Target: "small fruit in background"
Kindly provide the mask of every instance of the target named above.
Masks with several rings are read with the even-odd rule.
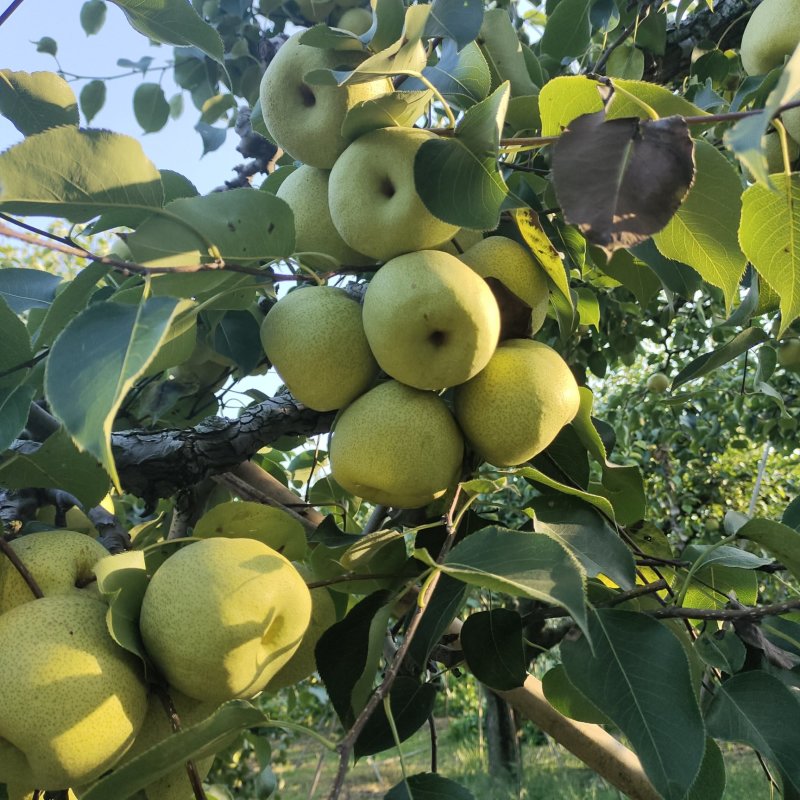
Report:
[[[503,341],[483,371],[466,383],[456,388],[454,396],[456,417],[468,441],[481,457],[495,466],[514,466],[528,461],[551,444],[561,429],[576,416],[580,405],[580,395],[575,377],[562,357],[547,345],[527,339]]]
[[[350,32],[358,36],[368,31],[372,27],[373,15],[367,8],[353,8],[345,10],[337,22],[336,27]]]
[[[367,342],[362,321],[361,305],[342,289],[323,285],[294,290],[280,300],[268,313],[261,326],[261,340],[268,358],[295,398],[308,407],[320,411],[334,410],[345,406],[369,388],[377,375],[378,367]]]
[[[212,538],[191,544],[173,554],[156,571],[151,579],[142,603],[140,621],[141,634],[147,652],[172,687],[195,699],[220,703],[233,698],[247,698],[256,695],[291,657],[299,646],[310,620],[311,599],[304,580],[288,560],[262,543],[251,539]]]
[[[662,394],[667,391],[671,382],[668,376],[661,372],[657,372],[649,376],[646,385],[647,391],[656,394]]]
[[[345,150],[334,165],[330,175],[329,200],[331,217],[342,238],[355,250],[379,260],[386,261],[399,255],[438,247],[453,237],[460,229],[437,218],[428,210],[417,192],[414,174],[414,162],[417,152],[424,142],[436,139],[436,135],[426,130],[403,127],[390,127],[371,131],[360,137]]]
[[[500,332],[500,313],[492,291],[481,277],[455,257],[438,250],[428,250],[397,256],[381,268],[371,281],[364,298],[363,319],[367,341],[381,369],[400,382],[416,388],[437,390],[462,383],[476,374],[484,367],[495,350]]]
[[[794,370],[800,369],[800,339],[796,338],[790,338],[780,343],[777,349],[777,363],[781,366],[787,369]]]
[[[395,381],[389,381],[374,388],[358,399],[341,414],[334,428],[330,452],[331,469],[334,479],[346,490],[370,502],[400,508],[414,508],[426,505],[442,495],[457,482],[463,456],[463,438],[445,403],[434,393],[411,388]]]

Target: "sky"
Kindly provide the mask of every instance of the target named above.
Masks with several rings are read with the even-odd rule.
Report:
[[[147,38],[132,29],[121,10],[111,3],[107,3],[106,23],[98,34],[87,37],[78,20],[83,0],[25,0],[0,29],[0,69],[23,70],[29,72],[42,70],[57,71],[58,66],[52,56],[37,52],[34,42],[47,35],[58,42],[57,58],[63,71],[89,77],[107,77],[129,71],[116,65],[118,59],[125,58],[135,62],[145,55],[153,57],[154,67],[172,59],[172,46],[152,47]],[[236,176],[232,168],[244,160],[235,149],[238,138],[231,130],[222,148],[202,158],[202,141],[193,128],[199,116],[188,94],[184,92],[184,114],[177,120],[170,119],[161,132],[144,134],[133,116],[132,94],[141,81],[161,82],[167,98],[180,90],[171,80],[171,71],[148,73],[143,79],[140,74],[107,82],[107,103],[93,120],[91,126],[130,135],[140,141],[145,152],[157,167],[173,169],[187,176],[203,194]],[[23,136],[5,119],[0,116],[0,152],[19,142]],[[77,96],[87,80],[69,80]],[[0,0],[0,10],[4,9],[11,0]]]

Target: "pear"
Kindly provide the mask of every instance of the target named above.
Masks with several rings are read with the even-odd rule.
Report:
[[[312,22],[321,22],[329,15],[336,5],[335,0],[295,0],[303,16],[308,20]]]
[[[107,606],[93,598],[71,595],[54,595],[17,606],[0,617],[0,780],[52,791],[91,782],[116,763],[130,746],[144,721],[147,695],[137,660],[111,640],[106,624]]]
[[[457,258],[439,250],[428,250],[398,256],[382,267],[370,282],[364,299],[363,320],[367,341],[381,368],[394,379],[416,388],[437,390],[462,383],[478,373],[488,362],[497,346],[500,330],[500,313],[494,296],[485,281]]]
[[[331,469],[334,479],[346,490],[370,502],[400,508],[414,508],[426,505],[442,495],[457,482],[463,455],[463,442],[461,434],[448,408],[436,394],[411,388],[395,381],[389,381],[372,389],[345,409],[335,425],[330,452]]]
[[[777,349],[777,363],[783,367],[792,370],[797,370],[800,366],[800,339],[796,338],[790,338],[780,343]]]
[[[156,694],[152,694],[149,699],[145,718],[141,728],[131,748],[126,754],[119,765],[124,764],[135,757],[167,740],[172,734],[172,726],[160,698]],[[148,800],[193,800],[194,794],[184,766],[180,766],[173,771],[151,783],[142,790]],[[214,713],[219,706],[215,703],[203,703],[188,697],[175,690],[169,690],[169,696],[180,720],[181,728],[185,729],[203,721]],[[215,757],[212,756],[195,761],[195,765],[201,780],[205,778],[210,770]]]
[[[549,304],[549,293],[546,274],[529,250],[519,243],[506,237],[498,236],[490,236],[473,245],[459,258],[466,264],[484,278],[496,278],[528,305],[531,307],[531,332],[534,333],[540,329],[546,317]]]
[[[311,675],[316,670],[315,647],[324,632],[336,622],[336,611],[332,595],[325,586],[315,588],[310,591],[312,603],[311,620],[298,649],[291,658],[270,681],[266,687],[267,691],[277,691],[288,686],[295,684]],[[311,573],[298,567],[298,571],[311,580]]]
[[[783,112],[781,115],[781,119],[789,136],[795,143],[800,145],[800,107],[796,107]],[[794,99],[800,101],[800,95]]]
[[[296,289],[284,297],[269,312],[261,326],[261,340],[268,358],[296,399],[317,412],[342,408],[369,388],[378,373],[378,366],[370,350],[363,327],[360,304],[342,289],[323,286]]]
[[[68,594],[93,596],[95,600],[99,599],[93,577],[93,567],[101,559],[109,555],[103,546],[86,534],[63,530],[54,530],[29,534],[12,541],[10,545],[32,576],[45,596]],[[18,606],[36,599],[31,589],[8,558],[0,556],[0,615]]]
[[[372,131],[360,137],[343,152],[332,168],[329,186],[329,204],[333,222],[343,239],[355,250],[379,260],[386,261],[400,254],[438,247],[454,236],[459,228],[435,217],[426,207],[417,193],[414,175],[414,162],[417,152],[424,142],[434,139],[436,135],[428,131],[403,127],[390,127]]]
[[[336,23],[336,27],[350,32],[358,36],[366,32],[371,28],[373,20],[373,16],[369,9],[363,8],[354,8],[343,11],[344,12]]]
[[[304,580],[288,560],[261,542],[245,538],[213,538],[190,544],[173,554],[155,572],[145,593],[141,608],[140,629],[146,650],[172,687],[197,700],[220,703],[233,698],[248,698],[258,693],[297,650],[310,620],[311,600]]]
[[[340,132],[346,112],[358,103],[384,95],[394,90],[391,81],[385,77],[341,87],[333,85],[313,85],[306,82],[305,77],[312,70],[355,67],[365,56],[355,51],[327,50],[300,44],[299,38],[305,31],[300,31],[287,40],[270,63],[262,79],[260,89],[260,105],[265,123],[270,135],[277,144],[294,158],[312,166],[329,170],[348,144]]]
[[[656,372],[649,377],[646,384],[647,391],[654,394],[662,394],[667,391],[670,385],[670,381],[667,375],[661,372]]]
[[[544,450],[555,438],[563,426],[574,418],[580,406],[580,396],[576,380],[566,363],[556,351],[541,343],[529,340],[508,340],[500,344],[486,368],[474,378],[455,390],[455,409],[456,417],[470,444],[488,462],[498,467],[522,464]]]
[[[348,246],[340,236],[332,221],[328,204],[329,171],[303,165],[290,174],[281,184],[276,193],[278,197],[286,201],[292,210],[295,224],[295,250],[298,254],[309,253],[321,253],[330,256],[335,263],[328,264],[328,268],[332,269],[338,264],[361,266],[368,264],[371,260]]]
[[[742,37],[740,53],[743,67],[749,75],[761,75],[782,64],[786,56],[790,55],[800,42],[800,0],[764,0],[752,13]]]

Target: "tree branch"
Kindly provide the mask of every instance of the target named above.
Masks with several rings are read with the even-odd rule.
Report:
[[[3,536],[0,536],[0,553],[6,556],[30,589],[36,599],[44,598],[44,594],[33,576],[10,545]]]

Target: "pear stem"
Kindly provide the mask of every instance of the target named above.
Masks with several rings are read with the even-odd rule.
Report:
[[[171,697],[166,689],[158,686],[155,690],[169,719],[173,733],[179,733],[181,730],[181,724],[180,719]],[[190,760],[185,763],[186,772],[194,794],[195,800],[208,800],[202,785],[202,779],[201,779],[194,761]]]
[[[27,568],[22,562],[17,554],[4,537],[0,536],[0,551],[10,560],[12,564],[19,573],[33,594],[36,599],[44,598],[44,594],[33,576]]]

